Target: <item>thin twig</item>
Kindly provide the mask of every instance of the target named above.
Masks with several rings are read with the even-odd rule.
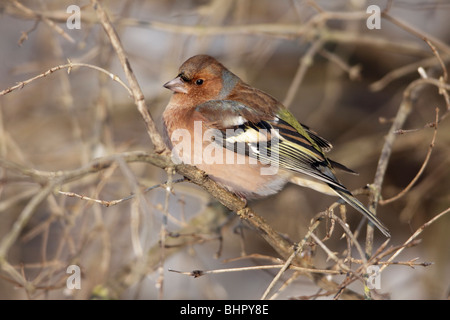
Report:
[[[401,252],[423,232],[425,228],[426,228],[448,213],[450,213],[450,207],[449,207],[425,223],[415,231],[413,235],[410,236],[400,249],[395,252],[386,262],[380,269],[379,272],[381,273]]]
[[[392,197],[388,199],[381,199],[379,203],[383,205],[390,203],[397,200],[405,195],[415,184],[421,176],[425,169],[428,163],[431,156],[432,151],[434,147],[437,133],[438,122],[439,118],[439,110],[440,109],[436,108],[436,119],[434,125],[434,132],[431,143],[430,144],[424,161],[423,162],[421,167],[415,176],[405,188],[395,196]]]
[[[442,83],[434,79],[428,78],[426,79],[418,79],[409,84],[403,93],[403,99],[393,123],[386,137],[379,159],[373,184],[370,187],[370,199],[369,208],[372,213],[376,214],[378,204],[381,198],[381,188],[393,149],[393,145],[398,135],[396,133],[404,124],[411,111],[413,102],[416,98],[419,91],[423,88],[425,84],[433,84],[439,87],[444,86]],[[372,255],[373,245],[373,227],[369,224],[367,229],[366,242],[366,255],[368,258]]]
[[[82,200],[91,201],[98,203],[106,207],[108,207],[116,205],[134,198],[137,195],[132,193],[128,196],[119,199],[111,200],[105,200],[94,198],[92,198],[88,196],[78,194],[73,192],[59,191],[57,192],[61,194],[70,197],[74,197],[78,198]],[[167,182],[163,183],[162,183],[154,185],[143,190],[143,194],[157,188],[166,188],[167,186]],[[180,179],[176,179],[171,183],[178,183],[186,181],[185,177]]]
[[[196,278],[204,275],[211,274],[215,274],[235,272],[250,271],[258,270],[279,269],[283,269],[286,264],[279,264],[275,265],[264,265],[244,267],[228,268],[223,269],[203,270],[184,271],[180,271],[172,269],[168,269],[169,272],[173,272],[185,275],[192,276]],[[343,273],[337,270],[321,269],[306,268],[290,265],[289,269],[297,271],[306,272],[316,273],[321,274],[336,275],[340,275]]]
[[[83,63],[76,63],[69,60],[67,64],[57,66],[50,69],[36,76],[20,82],[16,85],[6,89],[0,91],[0,96],[5,95],[15,90],[20,89],[34,81],[38,79],[43,78],[59,70],[64,69],[68,69],[68,73],[70,73],[74,67],[85,67],[99,71],[106,74],[113,80],[117,82],[123,86],[128,92],[131,96],[131,91],[129,87],[116,75],[104,69],[97,66]]]
[[[129,84],[135,103],[145,122],[148,134],[155,147],[155,151],[158,153],[164,152],[167,148],[162,138],[158,132],[152,117],[148,111],[148,108],[145,102],[144,95],[136,78],[119,37],[102,5],[97,0],[91,0],[91,3],[96,12],[98,17],[116,52]]]
[[[16,0],[10,0],[17,9],[21,11],[25,14],[33,17],[37,21],[41,20],[51,28],[53,29],[64,38],[70,42],[75,43],[76,41],[58,25],[53,21],[43,15],[37,13],[31,9],[25,6],[21,3]]]
[[[284,272],[286,271],[293,261],[295,257],[301,255],[301,251],[302,252],[307,240],[311,237],[311,235],[318,226],[320,221],[316,220],[309,228],[307,233],[300,243],[298,244],[296,249],[286,261],[282,268],[281,268],[277,274],[266,289],[261,298],[261,300],[265,300],[267,296],[275,284],[279,279]]]
[[[289,88],[283,103],[288,108],[292,103],[294,99],[298,89],[308,69],[313,63],[314,55],[320,50],[323,45],[323,41],[319,40],[313,41],[313,43],[304,55],[301,57],[300,61],[299,66]]]

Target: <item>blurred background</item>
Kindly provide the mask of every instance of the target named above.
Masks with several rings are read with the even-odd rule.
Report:
[[[82,175],[45,191],[52,176],[80,168],[97,158],[132,151],[152,151],[152,145],[141,117],[127,91],[105,74],[87,67],[75,67],[68,73],[67,68],[50,73],[0,97],[0,299],[78,299],[101,298],[138,299],[259,299],[276,274],[276,269],[209,274],[196,278],[171,271],[212,270],[269,264],[267,257],[278,258],[272,248],[253,230],[219,205],[203,190],[187,182],[176,183],[172,194],[157,186],[167,180],[166,171],[148,164],[118,161],[108,169]],[[422,67],[428,77],[438,79],[445,76],[437,52],[447,70],[450,54],[450,4],[445,1],[404,1],[188,0],[111,1],[102,1],[119,35],[144,94],[150,112],[158,125],[171,93],[161,85],[176,76],[179,65],[192,55],[203,53],[212,55],[245,81],[283,101],[300,121],[334,144],[329,157],[359,172],[358,176],[339,174],[340,180],[351,190],[358,190],[373,182],[382,147],[409,83],[420,78],[417,68]],[[89,1],[21,1],[0,1],[0,91],[71,61],[99,66],[125,80],[122,69]],[[396,138],[381,192],[384,199],[391,198],[403,190],[417,174],[425,161],[435,130],[432,125],[438,108],[440,120],[431,155],[420,178],[404,196],[393,202],[378,206],[377,214],[393,233],[389,245],[400,246],[422,225],[450,207],[450,128],[446,96],[434,85],[426,85],[414,91],[413,107],[403,127],[405,131]],[[450,287],[450,217],[446,214],[423,230],[414,246],[408,247],[383,271],[377,297],[396,299],[448,299]],[[280,194],[249,203],[274,229],[293,241],[301,241],[313,217],[328,208],[336,199],[312,191],[289,185]],[[320,288],[307,278],[287,272],[275,288],[278,299],[315,297]],[[345,259],[347,245],[338,226],[326,245]],[[113,201],[138,193],[136,197],[111,206],[62,194],[58,191],[71,192],[98,200]],[[80,289],[68,289],[69,265],[79,266],[81,271]],[[316,248],[311,258],[318,269],[333,267],[324,252]],[[70,29],[73,12],[66,13],[70,4],[80,7],[80,28]],[[352,230],[358,226],[362,216],[349,207],[346,218]],[[365,12],[371,4],[388,13],[378,18]],[[349,288],[359,293],[364,292],[362,282],[353,282]],[[375,250],[386,239],[375,230]],[[328,223],[324,223],[317,232],[323,238]],[[436,52],[423,40],[424,36],[434,45]],[[364,245],[365,227],[358,240]],[[361,202],[368,203],[367,195],[360,195]],[[162,239],[167,246],[163,251],[159,244]],[[343,276],[332,278],[339,283]]]

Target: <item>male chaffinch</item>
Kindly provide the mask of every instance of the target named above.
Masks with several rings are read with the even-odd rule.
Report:
[[[289,110],[273,97],[247,84],[212,57],[207,55],[196,55],[184,62],[179,69],[178,76],[163,86],[174,92],[163,114],[165,133],[169,136],[173,155],[173,159],[195,165],[211,178],[232,192],[245,199],[252,199],[277,193],[288,182],[311,188],[326,194],[337,195],[368,218],[385,236],[390,237],[388,229],[357,199],[339,182],[335,175],[334,168],[355,173],[342,165],[329,159],[324,154],[333,147],[330,143],[296,120]]]

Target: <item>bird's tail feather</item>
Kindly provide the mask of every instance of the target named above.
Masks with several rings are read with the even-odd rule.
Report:
[[[336,192],[342,199],[369,219],[370,222],[374,225],[387,237],[391,236],[389,231],[377,217],[372,213],[357,199],[347,190],[338,188],[337,186],[330,185],[334,192]]]

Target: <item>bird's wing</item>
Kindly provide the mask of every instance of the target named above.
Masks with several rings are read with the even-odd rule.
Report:
[[[215,141],[228,149],[254,157],[263,162],[278,166],[284,169],[308,175],[340,188],[344,188],[338,181],[333,172],[332,163],[343,170],[352,171],[344,166],[329,160],[324,156],[324,151],[332,148],[331,144],[319,136],[307,127],[300,124],[289,114],[294,120],[286,121],[275,115],[263,115],[239,102],[231,100],[211,100],[196,107],[196,111],[206,123],[207,127],[219,129],[224,137]],[[287,110],[283,110],[283,118],[286,118]],[[289,122],[295,121],[294,126]]]
[[[342,165],[326,158],[324,151],[331,149],[331,144],[306,127],[297,122],[287,109],[282,109],[275,115],[263,115],[239,102],[228,100],[213,100],[198,106],[196,110],[206,122],[206,125],[220,130],[222,139],[217,139],[215,142],[230,150],[255,158],[264,163],[278,166],[280,168],[294,172],[303,174],[321,181],[327,185],[339,196],[345,201],[368,218],[385,236],[390,237],[388,229],[357,199],[336,178],[333,168],[338,168],[351,173],[355,173]]]

